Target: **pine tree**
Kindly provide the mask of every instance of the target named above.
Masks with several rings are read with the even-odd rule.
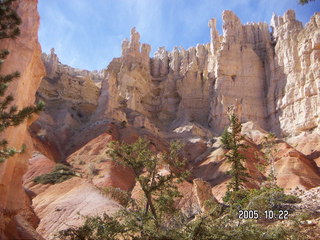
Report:
[[[229,128],[226,128],[223,133],[221,139],[222,144],[225,149],[230,150],[226,154],[227,161],[231,164],[231,170],[227,172],[231,176],[231,180],[228,185],[228,190],[235,191],[239,191],[244,182],[246,182],[249,176],[243,164],[245,158],[240,152],[247,148],[246,144],[241,143],[244,137],[241,134],[241,130],[242,126],[237,116],[233,113],[229,114],[229,119],[230,123]]]
[[[163,212],[172,213],[174,210],[174,198],[178,197],[179,194],[177,190],[176,184],[186,177],[186,172],[182,170],[184,166],[184,163],[178,160],[178,153],[181,146],[178,142],[173,142],[170,146],[170,151],[161,155],[156,154],[149,149],[150,142],[140,137],[135,143],[131,144],[113,142],[109,145],[110,149],[108,153],[116,163],[123,165],[132,169],[139,184],[144,194],[145,200],[146,200],[144,209],[145,215],[150,213],[156,221]],[[159,171],[164,165],[168,165],[170,169],[166,175],[162,175]]]
[[[131,198],[128,204],[121,210],[111,217],[107,216],[87,217],[84,225],[80,227],[70,228],[59,232],[61,239],[79,240],[77,239],[90,239],[94,240],[103,239],[128,239],[145,240],[152,239],[165,240],[186,239],[181,234],[184,230],[185,219],[175,203],[180,195],[177,185],[187,177],[188,173],[185,169],[185,163],[177,158],[182,144],[175,142],[171,144],[168,152],[158,154],[150,150],[150,141],[140,138],[134,143],[130,144],[115,142],[110,142],[109,147],[108,154],[117,164],[131,168],[136,176],[136,180],[142,191],[141,199],[137,199]],[[164,173],[163,169],[168,170]]]
[[[7,128],[11,126],[16,126],[23,122],[26,118],[31,117],[32,114],[38,112],[42,110],[44,104],[41,102],[35,106],[31,106],[18,110],[16,106],[12,105],[14,99],[12,95],[6,95],[6,91],[10,83],[14,80],[20,77],[19,72],[14,72],[7,75],[0,75],[0,132],[2,132]],[[19,26],[21,23],[21,19],[18,15],[12,8],[12,3],[16,0],[0,0],[0,41],[3,39],[12,38],[13,39],[20,35],[20,31]],[[20,150],[8,147],[8,142],[3,138],[0,142],[0,163],[4,162],[8,158],[19,152],[23,152],[24,147]],[[0,51],[0,68],[6,58],[9,54],[9,52],[6,48]]]

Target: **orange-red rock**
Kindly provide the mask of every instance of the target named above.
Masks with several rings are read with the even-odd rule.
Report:
[[[124,190],[130,190],[134,187],[135,177],[131,169],[120,166],[115,164],[106,154],[107,148],[108,143],[115,139],[110,133],[104,133],[90,141],[77,151],[70,155],[67,160],[72,166],[85,176],[91,179],[93,183],[99,187],[106,187],[108,186],[120,188]]]
[[[37,0],[33,0],[27,1],[19,0],[15,5],[17,12],[22,19],[22,23],[20,27],[21,35],[14,40],[1,40],[0,49],[7,49],[11,52],[2,66],[0,74],[6,74],[19,71],[22,76],[18,79],[14,80],[10,85],[7,93],[11,93],[15,97],[14,104],[20,108],[33,104],[35,99],[35,93],[45,72],[40,58],[41,54],[41,48],[38,39],[39,17],[37,9]],[[28,154],[17,155],[4,163],[0,164],[0,209],[6,209],[7,212],[15,212],[24,205],[22,182],[22,177],[27,169],[27,160]],[[6,138],[11,146],[19,149],[27,140],[27,127],[32,121],[31,119],[16,127],[9,128],[1,134],[1,138]],[[0,213],[0,237],[5,224],[10,219]],[[31,150],[30,145],[27,151]]]
[[[43,174],[49,173],[53,169],[56,164],[56,163],[40,153],[36,152],[34,152],[32,157],[29,161],[28,171],[26,173],[23,177],[23,183],[24,187],[28,190],[29,197],[33,197],[38,194],[45,190],[48,186],[49,185],[37,184],[32,181],[36,177]]]
[[[309,189],[320,185],[320,176],[316,164],[311,160],[310,160],[304,155],[296,150],[286,143],[278,143],[277,148],[278,152],[276,156],[275,167],[275,172],[277,180],[277,184],[281,187],[288,191],[297,187],[303,189]]]
[[[300,135],[292,137],[287,140],[289,144],[290,144],[294,147],[299,151],[305,155],[308,159],[313,160],[317,165],[319,169],[320,167],[320,134],[316,131],[308,133],[301,133]]]

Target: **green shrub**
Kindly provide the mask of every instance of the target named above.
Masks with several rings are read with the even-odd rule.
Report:
[[[299,223],[302,221],[303,221],[307,220],[312,219],[312,213],[310,212],[303,212],[299,211],[301,212],[295,212],[291,217],[293,220]]]
[[[257,210],[262,212],[266,210],[278,210],[283,209],[284,204],[290,204],[297,203],[301,202],[301,199],[293,195],[288,195],[284,193],[283,189],[277,187],[267,188],[265,187],[260,189],[242,189],[238,191],[227,192],[223,200],[231,206],[238,208],[245,209],[251,209]]]
[[[237,222],[225,216],[213,217],[210,215],[199,215],[194,220],[181,222],[181,219],[176,218],[174,223],[160,228],[155,225],[151,215],[146,216],[142,213],[131,210],[124,218],[120,219],[116,217],[111,217],[104,214],[103,216],[85,217],[86,221],[81,227],[73,227],[59,232],[60,239],[71,240],[100,240],[104,239],[113,240],[125,239],[144,240],[234,240],[290,240],[288,239],[301,240],[305,238],[299,233],[300,229],[291,224],[287,225],[277,225],[275,226],[261,225],[252,220]]]
[[[40,184],[53,184],[60,183],[69,179],[75,176],[75,172],[69,167],[65,165],[61,164],[56,164],[55,168],[49,173],[38,176],[33,179],[34,182]]]
[[[227,191],[226,194],[223,199],[224,202],[229,204],[231,205],[235,205],[239,206],[243,208],[248,202],[248,198],[250,191],[251,190],[240,189],[242,190],[236,191]]]
[[[300,240],[304,239],[300,232],[300,228],[291,223],[270,225],[260,224],[254,220],[239,220],[234,218],[231,213],[227,211],[223,205],[208,201],[206,205],[212,209],[204,214],[198,214],[195,218],[191,219],[179,214],[172,215],[172,218],[157,223],[151,213],[146,215],[143,209],[132,206],[117,213],[111,217],[106,216],[86,217],[86,221],[84,225],[79,227],[70,228],[59,233],[60,239],[73,240],[77,239],[90,240],[95,240],[108,239],[112,240],[125,239],[146,240],[150,239],[159,240],[259,240],[286,240],[291,239]],[[274,206],[266,200],[269,196],[274,202],[282,202],[286,200],[286,196],[280,188],[270,189],[265,188],[257,190],[241,190],[230,194],[230,198],[235,200],[237,199],[245,206],[253,202],[262,204],[261,208],[270,207]],[[122,197],[122,195],[118,196],[123,191],[118,189],[109,187],[105,189],[108,194],[115,194],[116,198]]]
[[[118,237],[121,233],[125,232],[124,227],[117,221],[113,218],[103,213],[103,216],[85,217],[85,221],[84,225],[77,228],[69,228],[65,230],[60,231],[57,235],[60,239],[71,240],[90,240],[115,239],[119,239]]]
[[[283,200],[284,200],[285,203],[289,203],[292,204],[297,203],[301,203],[302,200],[298,197],[294,195],[285,195]]]
[[[227,215],[220,215],[219,219],[215,216],[207,215],[197,217],[194,221],[191,221],[184,227],[180,236],[184,236],[176,239],[193,240],[255,240],[287,240],[291,239],[298,240],[303,240],[302,234],[299,233],[300,229],[296,225],[292,224],[267,225],[259,224],[254,220],[234,220],[231,215],[225,214]]]

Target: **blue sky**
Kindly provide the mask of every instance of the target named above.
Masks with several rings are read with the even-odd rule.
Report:
[[[243,23],[260,21],[269,23],[273,12],[282,16],[287,9],[294,9],[298,20],[306,23],[314,13],[320,11],[320,0],[302,6],[297,3],[298,0],[39,0],[40,24],[39,38],[43,52],[49,52],[53,46],[62,63],[78,68],[92,70],[105,68],[113,57],[119,57],[121,53],[121,43],[124,38],[129,38],[131,28],[135,26],[142,37],[140,41],[152,45],[152,54],[159,47],[164,46],[171,51],[174,46],[182,46],[186,49],[199,43],[208,43],[210,39],[208,24],[209,19],[216,18],[218,30],[221,34],[222,24],[221,15],[223,10],[233,10]]]

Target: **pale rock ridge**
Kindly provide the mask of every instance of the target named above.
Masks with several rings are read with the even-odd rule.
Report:
[[[98,107],[93,119],[104,118],[107,116],[134,124],[140,127],[145,127],[151,130],[155,128],[151,122],[155,123],[159,128],[168,127],[173,120],[178,119],[191,119],[195,118],[205,124],[207,119],[209,103],[209,91],[206,68],[208,55],[208,45],[199,45],[195,48],[191,48],[187,50],[175,48],[173,52],[169,52],[164,48],[160,48],[155,53],[154,58],[149,59],[150,46],[146,44],[140,44],[139,39],[139,35],[133,27],[131,34],[131,40],[123,40],[122,49],[122,57],[113,60],[108,67],[105,74],[106,78],[102,83],[102,87]],[[189,86],[192,84],[197,84],[192,90]],[[204,97],[207,101],[201,101]],[[134,119],[139,116],[139,120]]]
[[[20,0],[14,3],[14,7],[22,20],[20,27],[21,32],[20,36],[15,39],[9,39],[1,40],[0,49],[7,49],[11,52],[1,68],[1,74],[8,74],[16,71],[20,71],[20,78],[15,80],[11,83],[7,92],[12,94],[15,99],[14,103],[19,109],[33,104],[35,100],[34,96],[42,78],[45,74],[45,70],[41,60],[41,48],[38,40],[39,16],[37,9],[37,0],[24,1]],[[34,119],[29,119],[17,127],[10,128],[1,134],[1,139],[6,138],[11,146],[20,149],[23,144],[27,144],[27,153],[17,155],[0,164],[0,239],[7,239],[3,234],[4,228],[18,212],[18,210],[24,207],[25,194],[22,185],[22,177],[28,168],[27,159],[32,149],[32,146],[28,136],[27,128]],[[8,237],[13,239],[15,236]]]
[[[71,76],[79,78],[79,79],[82,78],[89,81],[93,81],[95,83],[100,83],[102,80],[104,76],[104,72],[102,70],[98,71],[97,70],[91,71],[81,69],[73,68],[69,66],[62,64],[59,60],[54,48],[50,49],[50,54],[43,53],[42,56],[42,60],[44,63],[46,67],[46,71],[47,73],[46,77],[51,79],[56,78],[58,74],[67,74]]]
[[[100,83],[104,77],[103,71],[91,71],[73,68],[66,65],[60,63],[59,59],[55,53],[53,48],[51,49],[51,53],[47,55],[48,54],[42,53],[42,60],[46,68],[47,76],[41,84],[38,93],[40,95],[51,100],[62,99],[68,99],[79,102],[84,101],[94,105],[98,104],[97,103],[97,97],[99,90],[95,83]],[[55,90],[53,89],[46,89],[47,85],[62,85]]]

